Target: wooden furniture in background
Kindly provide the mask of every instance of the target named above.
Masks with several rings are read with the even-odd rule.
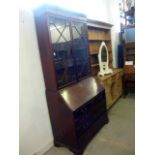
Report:
[[[124,96],[127,95],[127,94],[129,90],[134,92],[135,86],[135,43],[133,42],[131,43],[125,43],[124,46],[124,65],[123,69],[124,73],[123,78]],[[127,61],[133,61],[133,65],[126,65],[125,61],[126,62]]]
[[[37,34],[41,60],[45,84],[47,101],[50,119],[52,125],[52,129],[54,138],[54,142],[55,146],[65,146],[69,148],[76,155],[81,155],[85,148],[88,143],[102,126],[108,123],[108,119],[106,110],[106,106],[105,91],[103,88],[95,78],[90,76],[90,70],[88,48],[87,28],[86,19],[84,15],[52,7],[47,5],[42,6],[34,11]]]
[[[125,62],[128,61],[133,61],[133,66],[135,63],[135,43],[133,42],[129,43],[124,43],[124,64],[125,66]]]
[[[88,33],[89,47],[90,61],[91,65],[91,69],[92,75],[96,76],[99,70],[98,55],[99,48],[102,41],[105,41],[106,44],[109,52],[109,65],[111,68],[113,67],[112,62],[112,50],[111,35],[111,31],[112,25],[107,23],[102,22],[94,20],[90,20],[90,18],[87,23],[88,27]]]
[[[122,94],[123,91],[122,86],[122,82],[123,70],[121,69],[113,69],[113,73],[109,75],[100,77],[99,75],[98,78],[105,89],[106,94],[106,98],[107,108],[108,110],[116,101]]]
[[[122,94],[122,77],[123,73],[122,69],[113,69],[112,52],[112,46],[111,33],[111,29],[113,25],[106,23],[94,20],[88,20],[88,24],[87,22],[88,27],[88,31],[89,49],[90,59],[91,67],[91,71],[93,76],[97,76],[97,74],[99,70],[98,57],[98,53],[100,45],[102,41],[105,41],[106,45],[108,49],[109,55],[109,65],[113,70],[114,71],[113,74],[107,75],[103,77],[98,77],[99,80],[104,88],[105,88],[106,96],[107,109],[109,109]]]
[[[125,97],[129,91],[131,92],[135,92],[135,67],[132,65],[125,65],[123,69],[124,73],[123,78],[123,85],[124,93],[123,93]]]

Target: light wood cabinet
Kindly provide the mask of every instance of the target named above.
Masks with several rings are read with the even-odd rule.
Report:
[[[90,59],[91,67],[91,71],[93,76],[97,76],[97,74],[99,70],[98,57],[98,53],[101,42],[103,41],[105,42],[108,49],[109,55],[109,65],[113,70],[113,73],[109,75],[107,75],[103,77],[98,77],[98,78],[102,85],[105,89],[106,97],[107,109],[109,109],[122,94],[122,82],[123,70],[121,69],[113,69],[112,46],[111,37],[111,29],[113,25],[107,23],[94,20],[88,20],[87,24],[88,26],[88,31],[89,49]]]
[[[107,109],[109,109],[122,94],[123,90],[122,89],[122,82],[123,70],[121,69],[113,69],[113,73],[109,75],[103,77],[99,77],[98,75],[98,77],[102,85],[105,89],[106,97]]]

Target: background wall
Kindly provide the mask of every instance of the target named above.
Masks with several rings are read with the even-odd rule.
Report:
[[[51,146],[53,143],[53,137],[50,124],[48,112],[45,95],[45,89],[42,72],[40,60],[38,47],[37,42],[34,21],[32,12],[26,10],[20,9],[19,15],[19,31],[20,37],[19,35],[20,40],[19,45],[19,56],[20,69],[19,67],[20,75],[20,102],[19,109],[20,113],[19,117],[20,131],[19,135],[20,137],[20,144],[19,149],[20,155],[31,155],[36,152]]]
[[[19,31],[20,37],[19,47],[20,79],[20,104],[19,108],[20,114],[20,121],[19,119],[20,127],[20,134],[19,132],[20,140],[20,155],[31,155],[37,152],[41,155],[45,151],[49,149],[53,144],[53,137],[51,128],[49,118],[46,100],[45,93],[45,89],[42,71],[41,66],[38,46],[37,41],[32,9],[25,9],[21,8],[19,12]],[[92,14],[90,16],[103,21],[111,23],[115,25],[112,30],[112,38],[113,50],[114,66],[117,66],[117,57],[118,29],[118,20],[119,18],[117,10],[117,0],[95,0],[90,3],[90,1],[84,3],[89,4],[88,8]]]
[[[118,48],[119,40],[120,24],[119,12],[119,8],[118,4],[119,0],[104,0],[102,1],[106,1],[107,5],[108,17],[107,23],[108,22],[114,25],[112,28],[111,34],[112,40],[113,56],[113,66],[116,67],[118,66]]]

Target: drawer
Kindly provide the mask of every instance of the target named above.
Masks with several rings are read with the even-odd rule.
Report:
[[[79,135],[78,143],[80,147],[85,147],[87,144],[94,136],[101,128],[101,127],[107,123],[108,123],[108,119],[106,111],[105,113],[104,113],[92,124],[90,128],[86,129],[88,130],[80,136]]]
[[[101,116],[100,115],[106,111],[106,101],[104,93],[100,93],[100,94],[88,102],[86,106],[83,107],[74,113],[75,125],[76,129],[76,133],[78,136],[82,134],[86,129],[90,127],[93,122],[96,121],[97,118]]]

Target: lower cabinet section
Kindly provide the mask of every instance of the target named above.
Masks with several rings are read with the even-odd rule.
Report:
[[[102,93],[99,93],[99,95],[92,99],[83,107],[76,111],[75,110],[74,117],[75,121],[76,131],[77,136],[79,136],[83,134],[97,119],[98,121],[98,118],[106,112],[106,107],[104,103],[105,103],[105,97],[104,92],[100,92]]]
[[[55,146],[64,146],[68,148],[76,155],[82,155],[85,148],[89,142],[100,129],[107,123],[108,123],[108,119],[106,105],[106,101],[105,92],[104,88],[100,85],[94,77],[90,77],[76,84],[59,91],[57,93],[50,91],[46,91],[48,106],[53,132],[54,138],[54,142]]]
[[[105,113],[103,113],[97,120],[97,121],[93,123],[91,127],[88,129],[86,133],[79,137],[79,144],[81,148],[82,146],[82,148],[86,146],[86,145],[93,137],[102,127],[105,123],[109,123],[108,122],[107,114]]]
[[[109,109],[114,103],[122,94],[123,91],[122,86],[122,82],[123,70],[121,69],[113,69],[113,73],[109,75],[102,77],[98,77],[103,87],[105,88],[106,96],[107,109]]]

